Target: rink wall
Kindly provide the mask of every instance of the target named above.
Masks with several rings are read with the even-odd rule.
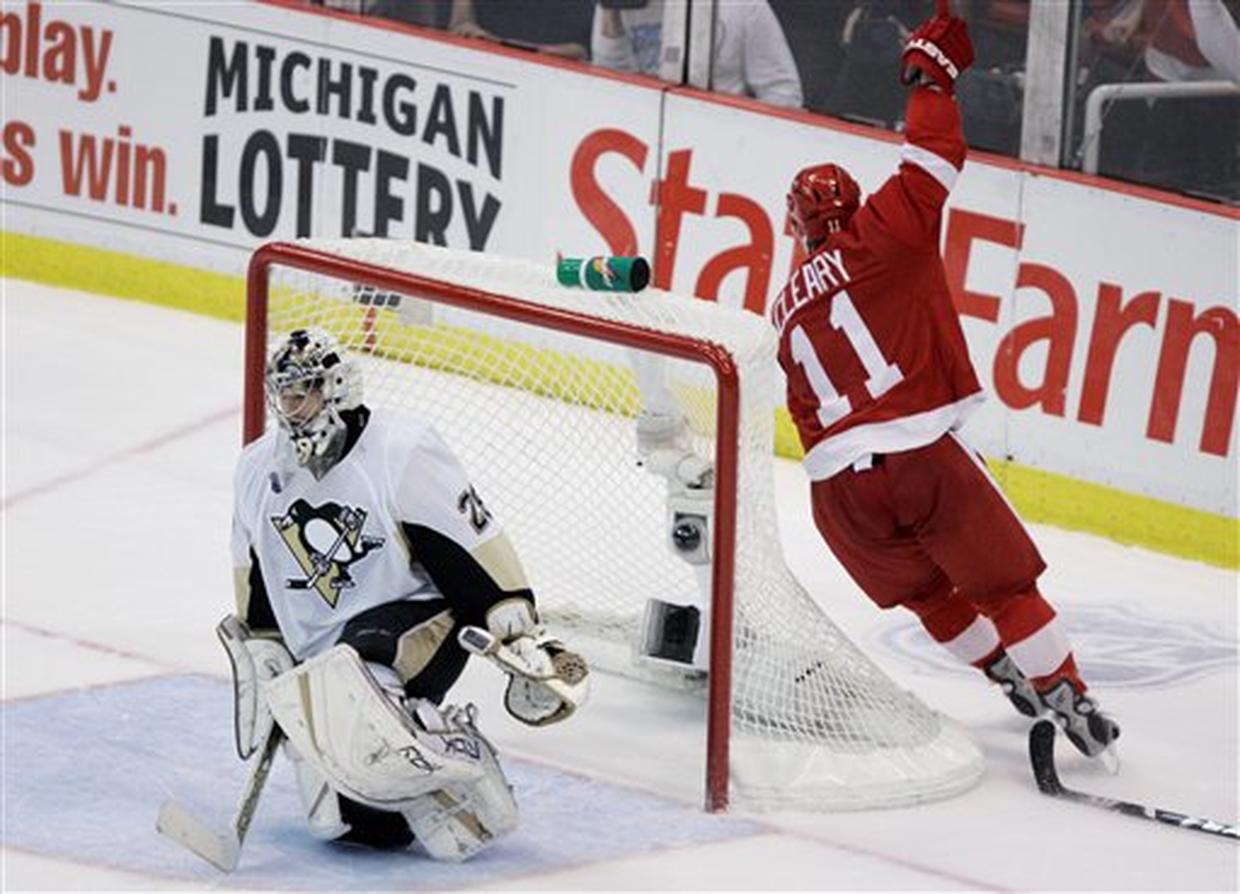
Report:
[[[253,247],[272,239],[364,233],[420,240],[551,262],[555,255],[644,254],[655,263],[655,284],[762,313],[794,260],[782,200],[791,172],[827,158],[847,164],[866,191],[877,187],[896,165],[899,137],[796,112],[782,112],[425,32],[268,3],[147,6],[113,3],[43,4],[7,4],[0,19],[0,58],[6,106],[0,157],[4,186],[3,273],[241,319],[241,273]],[[1027,518],[1105,533],[1120,540],[1234,567],[1240,566],[1236,403],[1240,355],[1240,211],[975,154],[955,189],[945,218],[943,252],[973,357],[992,398],[967,429]],[[780,452],[797,452],[785,418]]]

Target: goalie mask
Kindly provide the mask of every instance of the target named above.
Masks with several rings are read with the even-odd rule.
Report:
[[[788,212],[793,229],[807,251],[811,251],[826,240],[827,236],[842,231],[860,204],[861,192],[857,183],[845,169],[835,164],[821,164],[803,169],[796,175],[787,197]]]
[[[319,329],[299,329],[291,332],[273,351],[266,365],[265,384],[267,401],[281,428],[289,435],[299,464],[306,465],[313,458],[324,454],[345,426],[339,412],[360,406],[362,396],[361,374],[356,364],[343,353],[334,337]]]

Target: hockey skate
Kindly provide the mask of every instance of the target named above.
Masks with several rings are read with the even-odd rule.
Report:
[[[1042,713],[1042,702],[1036,690],[1006,652],[1001,651],[998,657],[984,669],[985,676],[998,685],[1017,711],[1024,716],[1035,717]]]
[[[1098,757],[1108,750],[1120,734],[1120,727],[1110,716],[1102,712],[1095,701],[1086,695],[1078,693],[1068,679],[1062,679],[1052,687],[1040,693],[1041,703],[1077,749],[1087,757]]]

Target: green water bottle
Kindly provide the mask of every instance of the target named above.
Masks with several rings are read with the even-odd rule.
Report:
[[[598,256],[590,258],[560,258],[557,263],[557,280],[561,285],[601,291],[626,292],[638,292],[645,288],[650,279],[650,265],[643,257]]]

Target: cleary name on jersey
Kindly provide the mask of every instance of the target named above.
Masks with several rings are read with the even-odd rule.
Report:
[[[232,549],[234,564],[242,578],[249,576],[252,559],[257,557],[263,589],[287,647],[300,661],[334,645],[344,625],[355,616],[378,605],[403,600],[428,600],[444,595],[419,557],[411,554],[410,531],[428,531],[436,543],[451,543],[454,562],[480,566],[483,576],[505,590],[524,591],[524,576],[502,531],[471,486],[462,467],[433,429],[416,420],[373,412],[350,450],[319,480],[294,462],[286,434],[272,428],[243,451],[236,472]],[[474,567],[469,572],[475,582],[480,576]]]
[[[956,103],[949,97],[921,87],[910,98],[900,169],[855,212],[844,231],[833,235],[797,268],[772,305],[769,318],[779,333],[779,360],[788,378],[788,406],[806,452],[804,465],[812,480],[826,479],[868,454],[898,452],[926,445],[960,424],[982,397],[938,255],[941,209],[964,161],[965,147]]]

